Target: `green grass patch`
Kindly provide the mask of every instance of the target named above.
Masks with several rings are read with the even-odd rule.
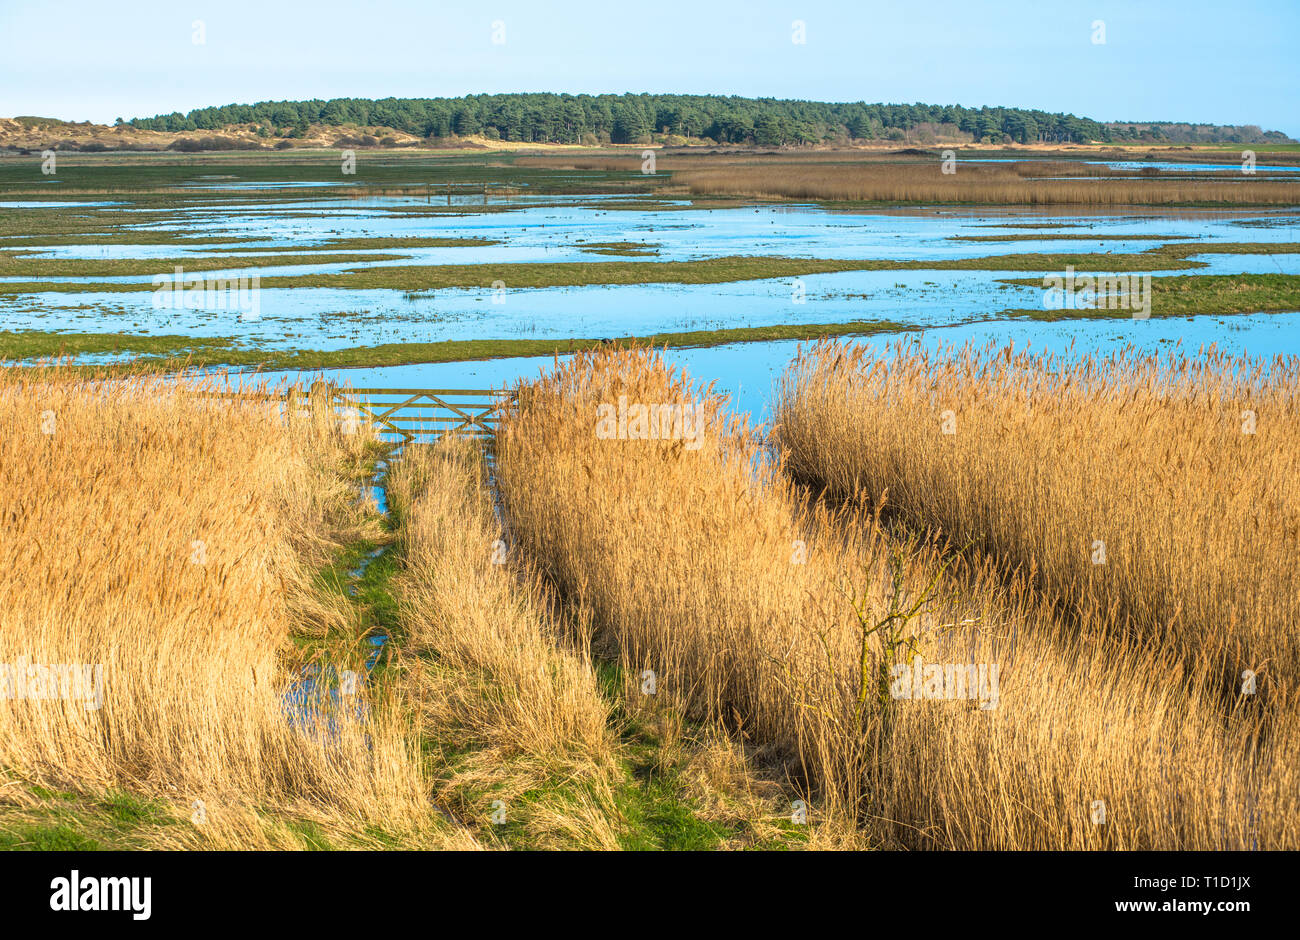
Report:
[[[411,257],[406,255],[345,253],[335,254],[287,253],[206,257],[192,256],[151,259],[56,259],[31,257],[20,252],[0,252],[0,276],[25,277],[88,277],[147,276],[166,275],[170,280],[179,266],[186,280],[192,272],[234,269],[254,269],[262,267],[345,263],[363,261],[396,261]],[[148,284],[112,285],[136,290],[151,289]]]
[[[1161,234],[1144,234],[1098,233],[1080,229],[1072,232],[1045,232],[1036,234],[964,235],[948,236],[946,240],[957,242],[980,243],[995,243],[1021,241],[1075,240],[1080,241],[1154,241],[1167,242],[1171,240],[1191,238],[1191,236],[1184,236]]]
[[[88,835],[75,824],[68,822],[49,822],[51,823],[21,825],[10,831],[0,828],[0,850],[57,851],[72,851],[83,852],[100,850],[102,846],[99,840]]]
[[[25,360],[96,353],[137,354],[129,367],[170,370],[208,366],[254,367],[266,370],[301,370],[382,366],[565,354],[598,348],[607,344],[604,338],[468,340],[431,343],[397,343],[338,350],[258,350],[239,347],[231,339],[197,339],[176,335],[148,337],[117,334],[26,332],[0,332],[0,359]],[[811,340],[826,336],[866,335],[907,331],[913,327],[902,323],[866,320],[826,324],[795,324],[656,334],[646,336],[609,338],[611,342],[627,345],[703,347],[732,343],[780,340]],[[100,370],[113,368],[109,366],[85,367]]]
[[[129,353],[149,359],[176,361],[191,355],[200,359],[217,358],[236,348],[232,340],[221,338],[202,338],[180,335],[149,336],[115,333],[65,333],[41,331],[0,331],[0,359],[13,361],[76,355],[116,355]]]
[[[95,246],[111,244],[196,246],[215,245],[245,246],[270,240],[269,236],[188,236],[182,233],[170,231],[147,231],[128,228],[121,228],[108,231],[65,234],[33,234],[18,236],[0,236],[0,249],[32,249],[61,246],[86,245]]]
[[[602,255],[644,257],[657,255],[658,251],[656,246],[650,244],[637,242],[578,242],[577,247],[586,252]]]
[[[1151,318],[1300,311],[1300,275],[1270,274],[1231,275],[1157,276],[1151,278]],[[1073,310],[1012,309],[1001,312],[998,316],[1012,316],[1044,321],[1108,318],[1128,319],[1134,314],[1128,309],[1103,309]],[[1007,279],[1006,283],[1030,286],[1042,286],[1042,279]]]
[[[120,826],[128,828],[147,823],[163,823],[171,820],[170,813],[159,803],[124,792],[115,792],[107,795],[99,805],[109,817]]]
[[[163,828],[181,825],[181,821],[164,802],[123,791],[112,791],[96,797],[34,785],[27,789],[39,802],[34,806],[0,805],[0,850],[67,851],[138,850],[149,847],[151,834]]]
[[[789,849],[807,843],[808,827],[785,818],[766,819],[761,829],[743,811],[717,819],[702,816],[697,802],[686,793],[683,775],[692,744],[700,739],[704,729],[695,722],[683,722],[683,747],[666,748],[660,732],[646,714],[629,714],[623,703],[624,680],[621,667],[607,660],[594,663],[602,693],[612,704],[612,720],[618,729],[626,778],[614,797],[625,826],[619,834],[620,846],[626,850],[709,850],[727,846],[767,850]]]
[[[734,256],[686,261],[645,262],[632,261],[451,265],[386,265],[351,269],[333,274],[311,274],[262,277],[259,284],[263,289],[305,287],[348,289],[432,290],[450,288],[487,288],[502,280],[508,289],[658,283],[710,284],[851,271],[888,270],[937,270],[1054,271],[1070,266],[1081,271],[1136,272],[1200,268],[1206,263],[1189,258],[1195,254],[1260,254],[1300,253],[1300,243],[1228,243],[1185,242],[1160,245],[1140,252],[1013,253],[962,259],[905,260],[871,259],[802,259],[762,256]],[[11,282],[0,284],[1,293],[27,293],[39,291],[84,292],[88,291],[127,292],[148,289],[140,284],[61,282]],[[211,266],[226,267],[339,262],[339,256],[276,256],[206,259]],[[175,259],[146,262],[128,261],[123,264],[140,266],[152,273],[164,272]],[[384,256],[373,255],[360,260],[377,260]],[[96,264],[92,262],[67,262],[71,264]]]
[[[474,237],[458,237],[374,236],[329,239],[316,244],[291,246],[276,246],[275,251],[297,252],[362,250],[479,247],[501,244],[500,240]],[[245,249],[241,246],[214,249],[214,253],[235,253]]]
[[[308,821],[291,820],[286,823],[286,827],[299,839],[305,849],[311,851],[331,851],[335,848],[329,841],[316,824]]]

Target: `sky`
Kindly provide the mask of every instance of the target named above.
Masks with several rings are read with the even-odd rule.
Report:
[[[958,0],[731,2],[648,0],[485,2],[190,0],[0,0],[0,116],[35,115],[102,123],[200,107],[268,100],[344,97],[429,97],[521,91],[702,93],[841,101],[1017,106],[1109,120],[1150,120],[1259,125],[1300,139],[1300,0],[1132,0],[1010,0],[982,3]]]

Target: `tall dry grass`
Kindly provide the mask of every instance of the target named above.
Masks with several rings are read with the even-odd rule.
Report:
[[[362,687],[337,708],[325,694],[298,713],[284,702],[302,657],[293,651],[294,608],[311,594],[311,572],[346,535],[365,530],[345,470],[360,463],[360,435],[346,439],[325,411],[289,419],[251,395],[218,400],[181,391],[180,384],[142,378],[104,384],[58,371],[5,369],[0,370],[0,612],[0,664],[102,664],[102,708],[65,698],[0,700],[0,770],[11,784],[36,784],[90,794],[121,790],[166,801],[185,824],[157,835],[165,843],[227,847],[297,846],[285,821],[302,820],[366,843],[368,828],[440,845],[465,842],[433,833],[417,742],[398,705]],[[317,613],[336,622],[342,615],[316,600]],[[5,797],[21,800],[27,786],[6,786]]]
[[[590,653],[590,611],[574,605],[560,606],[517,547],[505,545],[509,535],[495,509],[487,467],[477,446],[449,440],[432,447],[410,447],[392,467],[388,481],[389,502],[398,521],[403,572],[398,576],[406,681],[421,714],[423,735],[433,756],[436,798],[491,845],[502,830],[490,823],[495,799],[505,812],[510,844],[533,848],[611,849],[655,844],[657,834],[646,819],[646,805],[666,786],[676,807],[696,819],[734,830],[725,847],[743,847],[779,837],[788,812],[779,784],[756,773],[745,747],[712,728],[695,728],[664,703],[640,694],[638,683],[599,682]],[[841,834],[824,828],[814,834],[810,844],[824,845]],[[645,741],[653,739],[653,757],[647,766]]]
[[[492,800],[500,800],[508,822],[522,821],[533,847],[617,848],[617,814],[613,793],[617,768],[609,705],[602,697],[581,635],[567,634],[539,581],[507,555],[478,445],[450,439],[430,447],[408,447],[389,474],[388,491],[400,523],[403,572],[397,581],[410,697],[419,707],[425,738],[467,752],[466,758],[447,757],[439,763],[450,769],[439,788],[439,799],[490,839]],[[535,790],[545,793],[541,798],[524,797]]]
[[[1300,531],[1300,359],[1263,363],[1210,350],[1197,357],[1142,355],[1128,349],[1107,358],[1062,358],[990,347],[924,352],[898,344],[877,355],[864,348],[825,343],[802,353],[782,380],[776,417],[781,450],[793,475],[842,495],[864,490],[914,526],[939,529],[957,542],[973,541],[1008,564],[1031,572],[1038,589],[1072,613],[1102,612],[1117,628],[1171,649],[1187,662],[1204,660],[1236,686],[1244,669],[1259,672],[1259,696],[1295,700],[1300,663],[1300,565],[1295,564]]]
[[[734,722],[780,750],[780,759],[795,769],[812,744],[803,740],[806,722],[798,710],[763,708],[774,664],[794,645],[807,651],[821,622],[844,618],[832,605],[806,605],[798,585],[813,582],[829,563],[825,548],[813,547],[808,565],[790,565],[795,542],[811,538],[801,527],[794,496],[770,473],[761,487],[751,477],[752,445],[744,428],[721,428],[720,402],[703,393],[712,415],[706,445],[699,451],[686,450],[681,441],[608,441],[595,438],[595,406],[624,394],[638,402],[689,402],[701,392],[633,351],[594,357],[580,356],[537,385],[521,387],[521,407],[498,431],[497,482],[513,537],[559,590],[568,605],[590,611],[598,628],[597,648],[621,664],[634,696],[648,670],[654,673],[655,695],[674,700],[692,716]],[[853,794],[857,753],[849,747],[818,770],[834,781],[827,792]],[[717,668],[696,669],[713,659]],[[729,524],[742,515],[745,526]]]
[[[1074,636],[1040,626],[1055,612],[1020,580],[1005,580],[995,565],[970,560],[948,569],[934,545],[897,542],[856,499],[832,511],[790,483],[779,458],[767,460],[751,429],[727,416],[723,402],[644,352],[618,351],[577,356],[534,385],[521,387],[518,410],[505,419],[498,435],[497,480],[512,534],[568,603],[591,612],[596,648],[622,664],[632,683],[654,678],[654,693],[760,747],[812,801],[819,817],[855,827],[860,842],[924,848],[1194,848],[1295,846],[1299,841],[1294,773],[1282,772],[1297,753],[1294,731],[1285,728],[1264,742],[1250,716],[1225,722],[1203,671],[1089,622]],[[881,674],[918,654],[927,662],[1000,664],[1000,703],[990,710],[969,701],[904,701],[889,695]],[[699,450],[679,440],[606,440],[597,436],[597,407],[622,397],[635,404],[705,402],[708,420]],[[1106,823],[1091,820],[1097,800],[1106,804]]]
[[[966,203],[1014,205],[1078,204],[1083,205],[1156,205],[1198,203],[1293,205],[1300,202],[1300,184],[1280,180],[1258,181],[1182,178],[1171,176],[1136,179],[1130,174],[1070,163],[1044,165],[1039,163],[981,164],[958,161],[955,173],[945,174],[937,158],[931,164],[862,162],[810,165],[796,161],[697,167],[675,170],[666,159],[661,169],[673,172],[671,184],[691,194],[871,202]],[[1084,179],[1043,179],[1049,174]]]

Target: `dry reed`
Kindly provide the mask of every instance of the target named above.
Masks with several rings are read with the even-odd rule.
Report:
[[[166,801],[185,824],[158,837],[166,843],[225,847],[298,846],[287,822],[297,819],[372,845],[368,830],[403,834],[419,844],[464,844],[463,838],[434,833],[416,743],[397,703],[362,686],[337,707],[328,694],[308,694],[301,708],[287,704],[302,657],[293,651],[293,604],[310,593],[311,570],[350,529],[365,528],[343,470],[359,465],[363,434],[348,438],[322,409],[311,418],[286,417],[254,396],[217,399],[192,394],[179,383],[145,378],[109,383],[77,378],[57,369],[0,370],[0,630],[0,663],[102,665],[102,706],[88,709],[84,697],[27,695],[0,702],[0,767],[10,781],[93,794],[121,790]],[[26,787],[13,785],[4,792],[19,800]]]
[[[796,162],[675,169],[671,161],[665,160],[661,170],[672,172],[671,186],[695,195],[727,195],[749,197],[872,202],[957,203],[1016,205],[1078,204],[1083,205],[1162,205],[1203,203],[1293,205],[1300,202],[1300,184],[1282,180],[1212,179],[1188,179],[1177,174],[1138,179],[1131,174],[1078,164],[1060,163],[979,164],[957,161],[954,173],[944,173],[938,158],[927,164],[859,162],[810,166]],[[1044,174],[1086,178],[1043,179]]]
[[[1262,743],[1257,722],[1246,714],[1225,721],[1203,669],[1106,631],[1104,621],[1088,620],[1076,636],[1048,627],[1055,609],[989,561],[970,560],[946,570],[936,546],[895,542],[855,498],[835,511],[809,499],[784,476],[780,458],[766,458],[750,428],[728,416],[722,402],[644,352],[618,351],[578,356],[520,393],[519,410],[505,419],[498,438],[497,473],[504,509],[516,539],[566,600],[591,612],[596,648],[620,661],[633,682],[653,680],[655,693],[680,703],[687,712],[766,748],[825,819],[852,822],[871,844],[928,848],[1205,848],[1297,845],[1294,775],[1284,771],[1297,752],[1294,731],[1284,728]],[[973,701],[907,701],[892,696],[881,683],[882,668],[908,663],[917,654],[927,663],[1000,664],[1000,703],[990,710]],[[645,404],[704,402],[708,418],[698,451],[679,441],[598,438],[596,407],[619,400]],[[873,631],[897,610],[916,613]],[[1093,822],[1100,801],[1107,821]]]
[[[1294,697],[1300,660],[1300,568],[1294,561],[1300,530],[1300,359],[1264,363],[1209,350],[1199,357],[1142,355],[1128,348],[1105,359],[1056,357],[990,347],[924,352],[897,344],[878,356],[865,348],[826,343],[803,352],[782,380],[777,413],[779,443],[792,474],[842,496],[863,490],[917,527],[938,529],[957,542],[974,541],[1013,568],[1031,569],[1038,589],[1070,611],[1105,611],[1118,628],[1174,649],[1187,662],[1204,659],[1234,679],[1247,669],[1259,672],[1260,693]]]
[[[613,793],[616,765],[608,705],[600,694],[580,636],[566,636],[536,578],[508,558],[478,446],[450,438],[434,447],[410,447],[390,471],[388,488],[400,525],[403,570],[398,582],[409,685],[421,711],[425,739],[452,742],[470,755],[450,768],[439,795],[489,839],[492,804],[528,829],[532,847],[618,848]],[[524,793],[549,789],[548,798],[522,800]]]

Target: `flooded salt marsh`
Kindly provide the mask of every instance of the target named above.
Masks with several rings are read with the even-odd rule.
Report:
[[[275,350],[302,348],[330,350],[385,343],[485,339],[551,339],[613,337],[794,324],[817,324],[881,320],[917,326],[943,326],[994,316],[1004,310],[1043,309],[1044,287],[1006,283],[1037,276],[1021,271],[856,271],[708,284],[643,284],[517,289],[446,289],[414,292],[325,288],[264,288],[259,291],[256,318],[231,306],[221,309],[155,309],[153,292],[48,292],[0,297],[0,313],[8,329],[234,337],[244,344]],[[1277,255],[1206,255],[1207,268],[1153,273],[1186,274],[1280,273],[1300,274],[1300,254]]]
[[[382,267],[453,264],[482,266],[482,287],[417,290],[261,286],[255,313],[191,298],[195,305],[158,309],[152,274],[109,276],[5,276],[0,282],[139,284],[132,291],[42,291],[0,295],[0,321],[5,329],[230,338],[241,344],[272,349],[336,349],[382,343],[456,340],[622,336],[760,326],[878,320],[927,327],[955,324],[1042,305],[1042,288],[1001,282],[1032,275],[1022,271],[857,271],[703,284],[647,283],[514,289],[491,270],[497,263],[580,262],[595,266],[616,262],[696,261],[729,256],[937,261],[1026,253],[1137,253],[1171,242],[1273,244],[1298,240],[1300,217],[1293,212],[1147,211],[1113,215],[943,208],[846,212],[799,205],[750,205],[722,209],[669,207],[624,197],[490,197],[492,212],[466,201],[455,214],[401,214],[397,209],[420,209],[421,199],[401,198],[275,200],[176,210],[174,220],[137,226],[142,233],[170,232],[220,241],[188,245],[93,244],[40,246],[38,235],[22,248],[38,257],[81,259],[223,257],[243,243],[238,258],[299,250],[324,255],[335,240],[365,238],[449,238],[482,240],[462,247],[374,247],[375,261],[356,260],[357,248],[346,249],[352,260],[304,265],[233,266],[198,274],[205,280],[339,274]],[[1194,256],[1206,266],[1151,274],[1300,273],[1300,256],[1292,254],[1206,254]]]
[[[231,267],[197,274],[203,280],[329,275],[384,267],[454,265],[480,266],[482,287],[428,290],[260,286],[255,311],[199,304],[158,309],[152,275],[32,277],[12,274],[0,280],[139,286],[131,290],[37,291],[0,295],[0,329],[233,339],[242,348],[332,350],[391,343],[483,340],[595,338],[772,326],[884,321],[910,329],[926,344],[1009,341],[1050,349],[1107,350],[1130,342],[1150,351],[1181,345],[1189,353],[1208,343],[1258,356],[1300,353],[1300,313],[1044,322],[1008,315],[1005,311],[1043,309],[1044,290],[1036,273],[1021,270],[873,270],[695,284],[655,282],[652,268],[641,283],[516,289],[493,272],[494,265],[553,262],[586,263],[598,281],[600,264],[706,260],[732,256],[938,262],[1013,254],[1133,254],[1171,243],[1189,243],[1202,267],[1145,272],[1155,275],[1300,274],[1300,254],[1214,254],[1214,243],[1275,244],[1300,241],[1300,213],[1294,210],[1079,211],[941,207],[848,211],[785,203],[693,209],[689,203],[621,196],[479,196],[322,198],[277,193],[259,198],[201,201],[123,228],[102,244],[42,245],[39,234],[21,242],[27,258],[170,260],[156,274],[172,275],[171,259],[238,257]],[[735,406],[765,421],[774,381],[795,353],[797,341],[777,341],[670,350],[668,359],[732,395]],[[328,377],[359,387],[498,387],[537,374],[553,356],[333,371]],[[246,259],[293,250],[316,255],[347,252],[349,259],[311,264],[250,266]],[[473,239],[461,247],[360,246],[344,240],[405,238]],[[174,236],[179,244],[130,244],[133,233]],[[882,333],[855,340],[880,346],[905,334]],[[130,354],[82,355],[82,362],[122,361]],[[314,374],[267,373],[272,381],[310,380]],[[114,203],[98,203],[121,218],[136,211]]]
[[[1102,250],[1122,253],[1146,250],[1167,240],[1276,243],[1295,240],[1300,232],[1300,214],[1227,211],[1149,212],[1108,215],[1021,212],[1014,215],[948,208],[848,213],[801,205],[770,205],[723,208],[686,208],[687,203],[653,203],[616,197],[551,197],[532,204],[515,200],[487,213],[474,204],[455,214],[393,214],[394,208],[420,208],[420,200],[387,197],[211,206],[177,210],[178,221],[138,226],[141,233],[169,232],[221,241],[187,245],[134,245],[121,242],[85,245],[41,245],[37,235],[21,247],[33,257],[76,259],[125,258],[219,257],[248,240],[239,255],[282,254],[287,249],[322,253],[334,239],[377,238],[473,238],[486,243],[453,248],[374,247],[375,252],[406,254],[402,261],[377,261],[372,264],[471,264],[616,261],[627,256],[598,253],[611,243],[655,254],[638,256],[657,261],[684,261],[731,256],[768,256],[835,259],[952,260],[1002,254]],[[334,273],[366,266],[366,262],[313,267],[312,272]],[[260,276],[308,272],[306,267],[261,268]],[[1027,240],[971,241],[965,239],[1035,235],[1053,236]],[[148,283],[151,275],[93,280]],[[1037,228],[1045,217],[1053,220],[1050,233]]]

